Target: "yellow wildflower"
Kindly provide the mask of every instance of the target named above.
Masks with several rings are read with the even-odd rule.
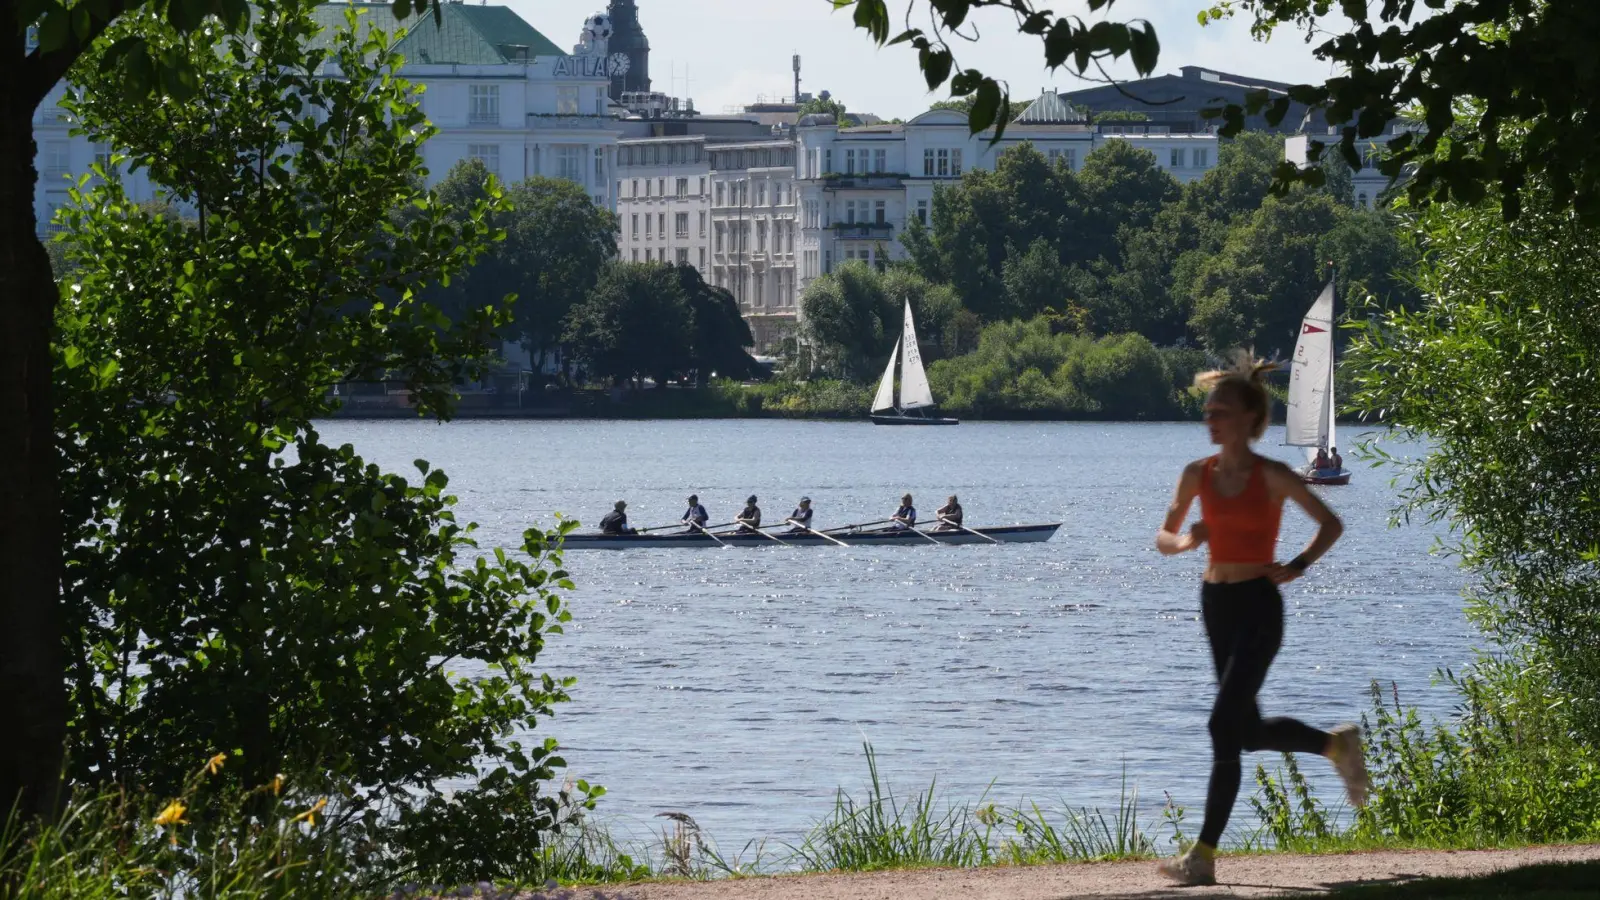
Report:
[[[214,775],[220,770],[227,756],[226,752],[220,752],[208,760],[205,768],[209,774]]]
[[[272,782],[272,788],[274,796],[280,796],[286,779],[284,775],[280,773],[275,776]]]
[[[294,817],[294,821],[298,822],[304,821],[313,826],[316,824],[316,817],[327,805],[327,798],[319,798],[313,806],[313,807],[301,813]]]
[[[187,810],[185,804],[180,800],[174,800],[166,806],[154,820],[156,825],[169,826],[188,824],[183,817]]]

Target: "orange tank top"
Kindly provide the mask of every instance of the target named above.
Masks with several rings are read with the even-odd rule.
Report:
[[[1202,520],[1209,530],[1208,544],[1211,562],[1221,564],[1269,564],[1274,560],[1283,502],[1273,502],[1267,487],[1262,462],[1257,458],[1244,489],[1238,495],[1227,497],[1218,494],[1213,485],[1213,474],[1218,458],[1214,456],[1204,462],[1199,494]]]

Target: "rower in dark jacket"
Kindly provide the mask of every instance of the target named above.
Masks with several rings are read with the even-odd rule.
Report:
[[[759,529],[761,521],[761,511],[757,503],[756,495],[750,495],[747,499],[747,505],[736,520],[739,524],[739,533],[751,533]]]
[[[600,525],[601,533],[609,535],[629,535],[636,534],[636,530],[629,526],[625,510],[627,505],[625,501],[619,500],[614,505],[614,510],[602,518]]]
[[[938,531],[961,530],[963,523],[963,510],[956,495],[950,495],[946,505],[938,509],[935,514],[940,524],[934,530]]]
[[[686,532],[698,532],[704,530],[709,518],[708,514],[704,506],[700,504],[697,495],[690,495],[687,499],[688,507],[681,520],[686,526]]]

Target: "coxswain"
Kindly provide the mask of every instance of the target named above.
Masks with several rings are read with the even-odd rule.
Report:
[[[747,499],[745,508],[736,518],[740,533],[750,533],[759,529],[761,522],[761,511],[757,503],[756,495],[750,495]]]
[[[636,534],[636,530],[628,525],[626,510],[626,501],[618,500],[614,505],[613,511],[604,516],[600,523],[601,534],[612,535],[631,535]]]
[[[1265,751],[1327,756],[1342,780],[1351,806],[1364,806],[1368,785],[1359,727],[1348,723],[1326,733],[1292,718],[1262,718],[1256,698],[1282,641],[1285,605],[1278,587],[1301,577],[1338,539],[1344,529],[1339,519],[1286,465],[1255,453],[1251,444],[1262,436],[1269,422],[1270,397],[1263,376],[1272,367],[1241,353],[1230,369],[1203,374],[1195,383],[1210,390],[1202,410],[1212,443],[1220,447],[1217,454],[1186,465],[1155,543],[1164,556],[1208,546],[1210,552],[1201,587],[1201,612],[1218,683],[1208,720],[1213,759],[1199,840],[1184,854],[1158,864],[1158,873],[1182,885],[1215,884],[1214,856],[1240,789],[1242,752]],[[1303,551],[1284,564],[1274,559],[1284,501],[1291,500],[1317,524],[1316,532]],[[1200,521],[1183,531],[1190,508],[1199,499]]]
[[[913,504],[912,494],[907,493],[902,497],[900,506],[890,520],[892,530],[904,530],[912,528],[916,525],[917,512]]]
[[[797,506],[786,521],[792,525],[788,532],[789,534],[808,533],[811,529],[813,514],[810,497],[801,497]]]
[[[938,531],[961,530],[963,523],[963,510],[956,495],[950,495],[945,505],[936,511],[936,517],[940,523],[934,530]]]
[[[704,506],[700,504],[697,495],[690,495],[687,499],[687,509],[681,520],[686,526],[686,532],[696,532],[703,531],[709,519],[708,514]]]

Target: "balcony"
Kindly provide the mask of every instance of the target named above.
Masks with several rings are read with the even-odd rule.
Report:
[[[907,175],[898,173],[858,173],[854,174],[826,173],[818,180],[824,190],[832,191],[845,190],[884,190],[900,188]]]
[[[836,223],[832,227],[838,240],[885,240],[893,238],[893,225],[887,222],[881,223],[870,222],[866,223]]]

